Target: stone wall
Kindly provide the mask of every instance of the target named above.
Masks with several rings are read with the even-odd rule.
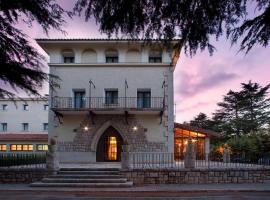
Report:
[[[104,126],[104,125],[109,124],[107,128],[110,126],[114,127],[120,134],[123,138],[125,140],[130,144],[132,152],[166,152],[167,150],[164,142],[152,142],[147,140],[146,134],[147,130],[143,126],[142,124],[137,121],[133,115],[129,115],[127,119],[128,125],[124,115],[96,115],[93,120],[94,120],[94,124],[92,124],[91,120],[89,115],[81,122],[80,126],[76,128],[76,134],[72,142],[68,142],[58,141],[58,152],[93,152],[97,150],[94,144],[97,144],[99,138],[98,133]],[[91,127],[88,131],[84,131],[84,125]],[[134,135],[133,127],[134,127],[135,125],[138,129]]]
[[[135,185],[154,184],[196,184],[219,183],[262,183],[266,181],[270,181],[270,169],[195,169],[191,170],[187,169],[171,170],[172,169],[166,170],[158,170],[142,169],[140,170],[123,170],[122,174],[128,178],[128,180],[133,181]]]
[[[53,171],[49,171],[46,169],[0,169],[0,182],[1,184],[6,183],[31,183],[36,181],[40,181],[42,178],[47,176],[53,174]]]

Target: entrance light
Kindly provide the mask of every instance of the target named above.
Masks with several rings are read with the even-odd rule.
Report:
[[[86,125],[84,128],[84,131],[88,131],[89,129]]]
[[[133,128],[133,131],[137,131],[138,129],[137,125],[136,127],[135,125]]]

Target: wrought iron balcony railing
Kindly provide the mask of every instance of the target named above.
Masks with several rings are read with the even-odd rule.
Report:
[[[164,98],[162,97],[151,97],[147,98],[131,97],[106,98],[104,97],[88,97],[82,98],[62,97],[53,97],[52,100],[52,106],[51,104],[52,109],[56,109],[79,110],[84,110],[88,109],[93,110],[120,109],[126,109],[147,110],[162,110],[164,107]]]

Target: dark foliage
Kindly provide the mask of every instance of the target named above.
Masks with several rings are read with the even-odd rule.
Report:
[[[48,80],[48,74],[44,73],[42,70],[45,65],[44,57],[39,54],[30,44],[26,35],[14,26],[20,20],[24,20],[29,26],[35,20],[40,24],[46,33],[52,28],[57,30],[62,31],[61,26],[64,22],[63,18],[63,14],[71,15],[65,11],[53,0],[38,0],[40,1],[32,0],[1,0],[0,3],[0,77],[1,84],[0,91],[0,97],[2,98],[7,96],[12,97],[16,94],[13,93],[19,89],[30,95],[39,95],[39,91],[42,87],[43,82]],[[13,91],[9,91],[10,87]]]
[[[243,38],[240,49],[248,52],[255,44],[259,44],[263,46],[267,46],[270,37],[269,24],[270,23],[269,16],[270,4],[268,0],[258,0],[254,1],[242,0],[224,0],[220,1],[214,0],[173,0],[169,1],[165,0],[140,0],[136,1],[126,0],[78,0],[75,7],[75,12],[79,14],[84,13],[87,21],[92,15],[100,26],[100,31],[105,33],[110,36],[114,34],[117,36],[120,34],[126,37],[151,39],[152,38],[161,38],[167,40],[175,38],[180,38],[179,44],[183,46],[185,52],[191,55],[195,54],[198,49],[203,50],[208,49],[211,55],[215,49],[210,40],[211,36],[218,38],[225,32],[228,38],[230,38],[233,44],[241,38]],[[257,5],[258,11],[263,13],[248,21],[247,3],[253,3]]]

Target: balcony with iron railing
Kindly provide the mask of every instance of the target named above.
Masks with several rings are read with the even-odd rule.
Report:
[[[147,98],[131,97],[119,97],[115,98],[95,97],[85,97],[81,98],[67,97],[53,97],[51,104],[51,109],[61,111],[88,111],[86,110],[95,111],[118,111],[122,110],[123,111],[162,111],[164,108],[164,97],[151,97]]]

